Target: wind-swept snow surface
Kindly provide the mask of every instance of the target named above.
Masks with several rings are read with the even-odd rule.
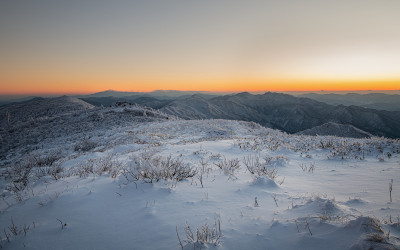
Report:
[[[381,138],[355,139],[321,136],[290,135],[262,127],[254,123],[222,120],[185,121],[161,119],[151,121],[134,121],[117,126],[96,126],[90,132],[91,138],[80,138],[87,132],[64,134],[37,143],[37,147],[28,152],[9,148],[7,156],[2,158],[0,214],[1,246],[5,249],[236,249],[398,249],[400,245],[400,141]],[[103,119],[109,115],[103,112]]]

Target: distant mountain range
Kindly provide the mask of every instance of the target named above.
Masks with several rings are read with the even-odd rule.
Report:
[[[134,102],[143,105],[150,106],[153,108],[160,108],[167,104],[171,101],[180,98],[185,98],[193,95],[197,95],[207,99],[223,95],[218,93],[208,92],[184,91],[166,91],[160,90],[146,93],[140,92],[119,92],[110,90],[84,96],[75,96],[95,105],[111,105],[117,101],[123,101]],[[396,111],[400,111],[400,95],[396,94],[375,93],[363,94],[354,93],[340,94],[326,94],[309,93],[296,96],[299,97],[303,97],[326,103],[332,105],[357,106],[379,110]],[[145,99],[138,99],[145,96]],[[155,99],[151,100],[150,97]]]
[[[325,94],[308,93],[300,96],[305,97],[333,105],[344,105],[348,106],[352,105],[382,110],[393,111],[400,111],[400,95],[396,94],[373,93],[365,94],[350,93],[346,94]]]
[[[356,106],[332,105],[302,97],[296,97],[285,94],[267,92],[262,95],[254,95],[247,93],[242,93],[234,95],[228,95],[207,99],[194,95],[184,99],[174,100],[159,110],[165,113],[174,115],[186,119],[205,119],[216,118],[252,121],[256,122],[264,126],[284,131],[290,133],[295,133],[316,127],[330,122],[341,124],[351,125],[359,129],[377,136],[382,136],[394,138],[400,138],[400,112],[396,111],[388,111],[365,108]]]
[[[79,98],[97,106],[107,106],[112,105],[118,101],[125,101],[139,103],[156,108],[166,105],[169,101],[194,95],[199,95],[205,98],[210,98],[225,95],[231,93],[221,93],[202,91],[188,91],[166,90],[158,90],[150,92],[123,92],[110,90],[100,92],[86,95],[74,95],[73,97]],[[400,94],[375,93],[361,94],[357,93],[337,94],[332,93],[328,94],[314,93],[307,93],[305,94],[297,95],[293,94],[294,96],[301,97],[305,97],[332,105],[358,106],[368,108],[391,111],[400,111]],[[27,97],[9,96],[0,96],[0,107],[12,103],[21,102],[36,98],[33,96]],[[150,97],[162,100],[160,104],[156,99],[148,99]]]
[[[216,95],[211,92],[203,91],[189,91],[167,90],[157,90],[150,92],[123,92],[111,90],[108,90],[104,91],[88,95],[80,96],[74,96],[79,98],[96,97],[123,97],[144,96],[149,96],[163,98],[175,98],[177,97],[197,94]]]
[[[400,138],[400,111],[392,111],[380,110],[352,105],[334,105],[304,97],[297,97],[286,94],[268,92],[264,94],[255,95],[245,92],[236,94],[217,96],[204,93],[197,93],[193,95],[189,92],[160,91],[145,94],[141,93],[107,91],[100,93],[80,97],[81,101],[71,97],[63,97],[68,105],[56,108],[51,102],[54,98],[47,99],[37,98],[17,104],[8,104],[0,109],[4,113],[6,109],[11,114],[13,119],[20,120],[32,119],[38,113],[49,115],[55,112],[66,112],[77,107],[91,109],[95,106],[108,106],[113,105],[117,102],[127,102],[158,109],[163,113],[185,119],[225,119],[251,121],[258,123],[263,126],[281,130],[290,133],[329,135],[356,137],[383,136],[391,138]],[[18,110],[29,106],[31,110],[28,117],[18,117]],[[347,94],[347,98],[355,97],[364,98],[357,94]],[[369,94],[379,98],[391,95],[381,94]],[[387,98],[393,102],[397,100],[396,98]],[[329,96],[338,97],[340,95],[330,94]],[[4,118],[1,126],[5,126]],[[320,96],[313,94],[315,98]],[[39,105],[37,103],[47,103]]]
[[[165,90],[158,90],[150,92],[122,92],[110,90],[100,92],[86,95],[76,95],[70,96],[81,99],[93,105],[98,106],[109,106],[114,104],[117,102],[127,102],[136,103],[150,107],[158,109],[164,106],[171,101],[180,98],[184,98],[195,94],[200,95],[205,98],[211,98],[220,95],[213,92],[199,91],[187,91]],[[43,98],[41,97],[30,96],[28,97],[6,96],[0,96],[0,107],[4,106],[11,105],[18,103],[23,103],[30,100],[37,98]],[[45,96],[48,98],[59,97],[57,96]]]

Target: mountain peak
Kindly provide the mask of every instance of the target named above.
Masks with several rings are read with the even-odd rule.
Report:
[[[235,95],[239,96],[254,96],[248,92],[242,92]]]

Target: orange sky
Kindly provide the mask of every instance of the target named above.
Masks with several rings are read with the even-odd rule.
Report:
[[[379,2],[374,0],[329,2],[316,0],[280,2],[276,1],[245,2],[236,0],[171,2],[150,0],[137,2],[117,1],[110,2],[86,1],[55,2],[42,0],[28,1],[23,5],[11,0],[0,1],[0,95],[14,94],[38,94],[91,93],[111,89],[119,91],[183,90],[214,91],[279,91],[400,90],[400,16],[398,12],[400,1]]]
[[[29,95],[52,94],[87,94],[104,91],[110,89],[117,91],[148,92],[156,90],[170,90],[193,91],[228,92],[259,92],[274,91],[278,92],[293,91],[363,91],[367,90],[378,91],[399,90],[400,81],[372,82],[334,82],[324,81],[290,82],[219,82],[199,82],[194,84],[191,80],[191,84],[179,83],[167,83],[163,84],[151,83],[140,84],[124,83],[116,83],[110,84],[107,82],[94,82],[90,84],[88,82],[72,84],[69,82],[54,81],[58,84],[51,83],[29,84],[24,84],[19,87],[8,85],[3,88],[0,95]],[[164,89],[163,86],[170,86]]]

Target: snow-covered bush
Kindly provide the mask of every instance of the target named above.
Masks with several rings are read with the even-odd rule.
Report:
[[[242,161],[243,163],[247,168],[250,173],[254,175],[255,174],[259,176],[264,175],[265,175],[265,168],[264,164],[260,161],[260,157],[257,153],[256,155],[249,155],[245,157],[244,158]]]
[[[93,171],[98,175],[100,176],[104,174],[105,173],[109,173],[111,178],[116,178],[119,174],[122,168],[122,162],[115,160],[112,159],[113,156],[114,155],[110,154],[106,156],[95,161],[95,167]]]
[[[12,164],[3,171],[2,174],[9,182],[7,186],[6,185],[6,189],[16,195],[17,199],[17,200],[21,201],[22,197],[20,196],[20,192],[22,192],[28,185],[32,177],[33,173],[33,169],[34,165],[29,162],[20,162],[18,163],[14,163]]]
[[[44,155],[38,153],[32,154],[28,157],[31,162],[36,166],[49,166],[53,165],[53,163],[62,158],[61,150],[53,150]]]
[[[205,245],[208,244],[218,245],[220,242],[220,240],[223,235],[221,229],[221,221],[218,217],[218,220],[217,218],[212,226],[211,226],[206,223],[201,226],[200,228],[196,228],[196,229],[195,233],[190,226],[186,223],[186,226],[184,227],[184,231],[186,235],[186,239],[185,242],[190,245],[194,244],[193,245],[196,249],[196,245],[200,244],[200,247]],[[183,246],[181,242],[180,242],[180,243],[183,249]],[[178,236],[179,242],[180,240],[179,235]]]
[[[315,169],[315,163],[310,163],[308,164],[304,163],[300,163],[299,166],[302,170],[304,172],[309,172],[313,173]]]
[[[22,194],[24,190],[28,187],[30,183],[36,181],[36,180],[46,176],[50,176],[57,181],[61,176],[63,169],[60,162],[58,161],[61,157],[61,153],[58,149],[54,151],[50,151],[47,155],[37,153],[24,156],[21,160],[17,162],[13,162],[6,167],[2,169],[1,176],[9,182],[6,186],[6,189],[15,195],[18,201],[22,201]]]
[[[229,176],[229,179],[235,179],[235,170],[236,170],[240,168],[240,163],[239,159],[235,158],[235,159],[228,160],[225,158],[217,163],[214,164],[222,170],[224,174]]]
[[[93,141],[89,139],[85,139],[85,140],[78,142],[74,145],[74,149],[75,151],[79,151],[86,152],[96,147],[97,146],[96,142]]]
[[[172,181],[172,185],[177,182],[183,181],[185,179],[193,177],[197,174],[197,170],[184,163],[182,159],[178,158],[172,158],[171,154],[169,157],[154,156],[150,156],[146,154],[143,154],[136,158],[133,162],[132,166],[128,168],[125,168],[122,172],[124,176],[128,182],[141,180],[146,183],[158,182],[161,180],[167,180]]]
[[[61,162],[55,162],[50,165],[46,165],[37,167],[35,170],[35,175],[37,178],[41,178],[46,176],[50,176],[55,180],[57,180],[61,178],[61,173],[62,173],[64,169],[62,167]]]
[[[279,155],[275,157],[272,157],[267,155],[264,159],[265,159],[267,165],[275,167],[282,167],[286,165],[289,161],[289,158],[283,155]]]
[[[268,176],[271,180],[275,180],[278,175],[277,174],[277,170],[274,163],[277,161],[276,158],[270,156],[266,156],[264,159],[264,163],[260,161],[260,157],[257,153],[256,155],[249,155],[245,157],[244,156],[243,163],[247,168],[249,172],[257,177],[264,176]],[[280,161],[281,157],[277,160]],[[274,165],[274,168],[270,167]]]
[[[74,175],[85,178],[92,174],[100,176],[106,173],[110,174],[110,177],[115,178],[119,175],[123,167],[123,165],[121,161],[115,160],[112,159],[113,155],[112,156],[111,154],[104,157],[97,159],[90,159],[85,162],[81,162],[75,167],[71,169],[71,174]]]
[[[21,225],[16,225],[14,222],[13,218],[11,216],[11,223],[8,227],[3,229],[5,240],[6,241],[9,243],[11,242],[12,238],[13,237],[24,234],[25,237],[27,233],[30,230],[31,226],[31,224],[25,225],[27,224]],[[0,242],[1,244],[2,239],[0,236]],[[2,248],[2,246],[0,243],[0,248]],[[34,223],[33,224],[34,226]]]
[[[383,243],[386,243],[386,237],[384,235],[377,233],[370,233],[372,234],[368,234],[366,238],[367,241]]]
[[[95,172],[95,163],[93,159],[89,159],[88,161],[79,163],[78,166],[71,169],[73,171],[73,175],[76,175],[82,178],[86,178],[87,177],[91,174],[94,174]]]

